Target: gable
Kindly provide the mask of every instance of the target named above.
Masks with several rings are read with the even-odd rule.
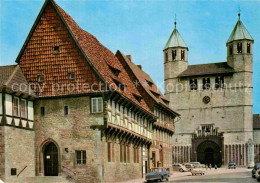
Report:
[[[33,31],[20,56],[19,63],[25,77],[35,91],[37,95],[41,97],[85,93],[91,92],[90,85],[97,84],[101,81],[86,60],[81,52],[78,48],[69,32],[60,18],[52,3],[48,1]],[[38,82],[38,77],[42,75],[45,81],[41,83]],[[75,79],[71,80],[70,77],[70,73],[75,73]],[[54,50],[55,45],[59,47],[59,51]]]

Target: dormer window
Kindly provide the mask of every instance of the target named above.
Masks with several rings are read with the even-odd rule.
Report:
[[[42,83],[43,81],[44,83],[44,75],[38,75],[38,82]]]
[[[185,60],[185,50],[181,50],[181,60]]]
[[[75,78],[75,74],[76,73],[73,72],[69,73],[69,76],[70,80],[74,80]]]
[[[133,95],[138,102],[140,102],[142,99],[142,97],[138,95],[134,94]]]
[[[153,82],[146,80],[146,82],[151,88],[153,84]]]
[[[229,45],[229,55],[232,55],[233,53],[233,46],[231,45]]]
[[[165,56],[165,62],[168,62],[168,55],[166,51]]]
[[[247,53],[250,53],[251,48],[251,44],[249,43],[247,43]]]
[[[118,75],[119,75],[121,71],[111,66],[109,66],[110,70],[112,71],[114,75],[118,77]]]
[[[177,55],[177,51],[175,50],[173,50],[172,53],[172,60],[176,60]]]
[[[113,79],[118,88],[122,91],[124,91],[126,87],[126,85],[114,79]]]
[[[242,53],[242,43],[237,43],[237,53]]]
[[[58,46],[54,46],[53,49],[54,52],[59,52],[60,51],[60,47]]]

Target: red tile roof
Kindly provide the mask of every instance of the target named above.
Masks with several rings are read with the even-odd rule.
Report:
[[[9,65],[7,66],[0,66],[0,88],[4,87],[4,86],[9,88],[14,92],[20,92],[33,96],[35,96],[34,92],[30,87],[21,70],[19,66],[20,65]]]
[[[74,20],[60,7],[52,0],[46,0],[46,1],[36,21],[35,25],[32,29],[17,59],[18,63],[22,64],[26,58],[22,61],[20,59],[22,56],[24,50],[28,44],[35,28],[43,13],[48,6],[52,6],[56,11],[73,39],[76,45],[85,58],[86,63],[90,65],[90,66],[101,79],[103,81],[107,83],[120,94],[132,101],[139,106],[151,113],[151,111],[147,105],[144,100],[138,101],[133,95],[139,96],[141,95],[137,89],[132,82],[130,78],[120,62],[113,53],[99,42],[94,36],[80,28]],[[57,73],[55,65],[51,64],[52,57],[47,61],[50,63],[38,63],[38,67],[41,67],[47,74],[55,72]],[[28,66],[34,64],[32,60],[27,66],[22,68],[26,73],[25,75],[30,78],[30,72]],[[116,85],[115,80],[123,84],[127,87],[123,91],[119,89]],[[50,90],[47,95],[42,95],[42,97],[51,96],[54,94]],[[120,71],[118,76],[113,73],[113,69]],[[71,93],[66,92],[58,95],[66,95]],[[52,18],[48,22],[53,22],[57,21]],[[59,70],[60,74],[56,76],[62,75],[63,70]],[[66,82],[66,78],[62,80],[62,82]],[[71,64],[70,60],[66,63]],[[34,82],[35,80],[35,72],[34,75]],[[47,17],[49,15],[44,15]],[[66,62],[61,60],[61,62]]]
[[[154,82],[148,74],[142,70],[140,66],[136,65],[131,61],[130,61],[128,57],[125,56],[122,52],[118,51],[117,50],[116,56],[120,59],[121,56],[125,62],[129,67],[131,71],[132,71],[136,78],[138,83],[139,84],[143,87],[149,96],[158,104],[162,106],[170,111],[175,114],[180,115],[172,109],[169,104],[169,102],[165,97],[159,90]]]

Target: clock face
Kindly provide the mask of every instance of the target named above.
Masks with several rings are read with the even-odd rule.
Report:
[[[206,104],[208,104],[210,101],[211,100],[209,96],[206,96],[203,98],[203,102]]]

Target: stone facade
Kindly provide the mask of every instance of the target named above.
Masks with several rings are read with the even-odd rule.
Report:
[[[31,177],[35,176],[35,149],[33,145],[34,141],[34,135],[35,135],[34,131],[21,129],[8,126],[5,126],[1,127],[3,132],[4,130],[4,143],[5,141],[4,150],[4,165],[5,175],[6,176],[2,177],[5,182],[22,182],[24,181],[26,177]],[[15,168],[17,173],[16,175],[11,175],[11,169],[12,169]]]
[[[175,46],[164,49],[165,59],[164,65],[165,67],[165,92],[166,96],[171,102],[172,107],[176,109],[182,116],[180,121],[176,123],[175,128],[176,133],[173,136],[174,147],[173,148],[173,162],[180,163],[190,161],[201,161],[207,164],[211,163],[221,165],[226,164],[230,161],[234,161],[239,165],[252,167],[253,163],[251,156],[253,152],[249,150],[254,146],[250,143],[254,138],[256,141],[257,134],[253,138],[252,89],[252,71],[253,49],[253,41],[250,37],[246,39],[234,40],[227,43],[227,62],[198,65],[188,65],[187,47],[183,47]],[[181,57],[181,51],[186,51],[182,59]],[[242,44],[242,51],[239,50],[238,44]],[[237,23],[242,26],[240,19]],[[216,153],[221,159],[216,158]],[[211,146],[208,142],[214,142]],[[207,89],[207,83],[210,85]],[[177,52],[177,56],[173,55]],[[206,142],[202,148],[204,142]],[[204,147],[205,149],[201,152]]]

